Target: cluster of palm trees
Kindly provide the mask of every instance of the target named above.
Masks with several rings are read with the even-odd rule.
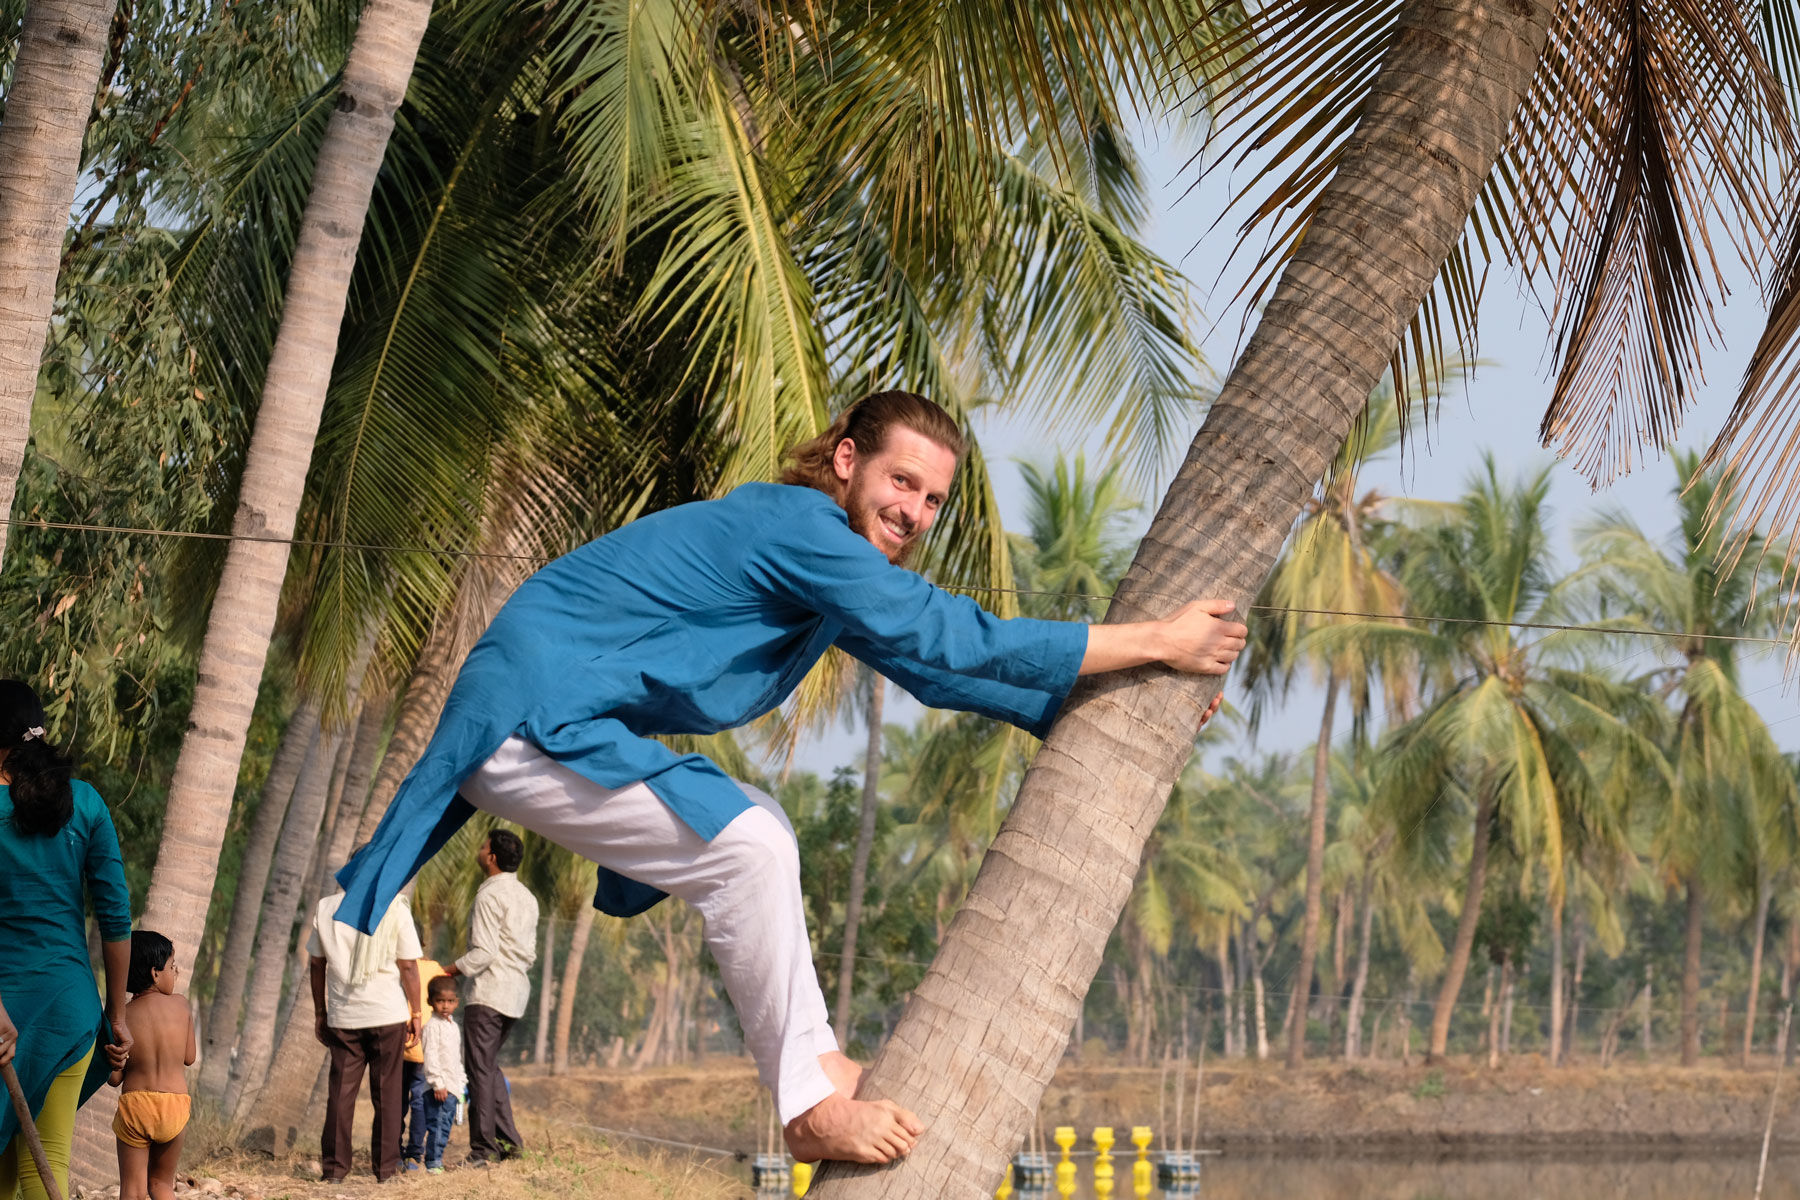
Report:
[[[1787,6],[1456,0],[1139,0],[1098,6],[1049,0],[917,0],[866,6],[677,0],[281,2],[269,0],[0,0],[0,295],[0,425],[0,498],[13,497],[1,587],[9,663],[40,683],[155,858],[132,866],[148,923],[214,956],[239,881],[260,901],[249,944],[286,945],[301,901],[379,814],[431,722],[461,649],[530,564],[644,511],[771,474],[779,450],[871,384],[926,390],[956,411],[1009,402],[1103,426],[1141,464],[1186,435],[1202,371],[1180,279],[1137,238],[1146,209],[1127,119],[1136,112],[1199,121],[1248,175],[1242,192],[1262,314],[1119,587],[1123,610],[1207,587],[1248,601],[1391,363],[1433,377],[1471,331],[1490,258],[1554,286],[1557,380],[1543,433],[1602,482],[1674,436],[1717,282],[1714,225],[1766,279],[1770,321],[1711,463],[1736,462],[1720,507],[1726,548],[1743,551],[1765,511],[1787,523],[1800,479],[1787,460],[1800,263],[1788,195],[1799,41]],[[1002,978],[996,954],[947,955],[874,1070],[937,1115],[931,1148],[877,1186],[935,1196],[975,1187],[1026,1126],[1031,1095],[1064,1043],[1150,836],[1214,686],[1148,672],[1079,691],[1027,777],[947,942],[1061,946],[1059,971]],[[1331,665],[1362,640],[1414,655],[1431,682],[1427,726],[1540,738],[1539,774],[1464,780],[1420,729],[1394,756],[1491,815],[1493,846],[1540,855],[1554,897],[1606,840],[1607,772],[1565,761],[1583,720],[1628,716],[1533,648],[1442,629],[1398,634],[1345,626],[1309,647],[1356,715],[1359,683]],[[1011,562],[979,452],[972,455],[935,556],[946,581],[1007,587]],[[1690,698],[1666,779],[1679,796],[1730,729],[1698,655],[1670,694]],[[1015,1037],[975,1084],[919,1058],[979,1044],[1006,1011]],[[1680,864],[1692,804],[1670,804],[1668,861],[1699,915],[1716,884]],[[299,710],[296,785],[256,789]],[[1609,742],[1620,771],[1650,770],[1647,736]],[[1306,848],[1317,892],[1330,832],[1311,815]],[[1325,927],[1319,900],[1301,927],[1307,980]],[[1470,612],[1536,604],[1468,585]],[[798,729],[845,691],[821,678]],[[1074,780],[1116,780],[1102,803]],[[965,1112],[968,1094],[1010,1099]]]
[[[1720,1019],[1712,1051],[1746,1061],[1757,1038],[1770,1045],[1800,969],[1800,766],[1782,752],[1738,680],[1746,657],[1769,652],[1775,610],[1750,603],[1782,550],[1757,540],[1726,570],[1707,511],[1719,482],[1688,452],[1674,456],[1668,532],[1604,510],[1574,530],[1579,563],[1565,571],[1553,551],[1545,470],[1506,480],[1489,460],[1455,501],[1400,499],[1358,486],[1365,465],[1397,444],[1395,409],[1383,403],[1308,507],[1258,604],[1263,608],[1236,719],[1202,735],[1153,832],[1074,1041],[1095,1036],[1139,1062],[1205,1039],[1228,1056],[1303,1058],[1309,1047],[1355,1059],[1377,1046],[1428,1055],[1529,1046],[1557,1063],[1572,1056],[1585,1007],[1587,1049],[1665,1048],[1690,1065],[1703,1053],[1703,1004]],[[913,728],[889,728],[879,784],[889,812],[872,894],[901,908],[933,947],[967,890],[1036,744],[1004,725],[931,713]],[[1031,534],[1014,536],[1022,609],[1078,620],[1099,612],[1117,582],[1134,504],[1118,463],[1095,473],[1080,459],[1025,467]],[[1321,729],[1310,754],[1242,754],[1242,745],[1306,673],[1323,689]],[[894,984],[921,956],[859,966],[869,980],[856,1029],[871,1047],[892,1024]],[[845,916],[842,887],[825,882],[813,914],[820,954],[832,960]],[[828,815],[801,804],[795,821],[819,826],[819,862],[833,854]],[[1776,987],[1764,987],[1772,917],[1782,923]],[[1340,699],[1351,716],[1347,735],[1335,727]]]

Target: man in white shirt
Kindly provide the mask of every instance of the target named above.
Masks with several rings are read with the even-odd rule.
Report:
[[[469,1086],[469,1166],[513,1157],[522,1143],[513,1119],[507,1087],[499,1066],[499,1053],[509,1031],[528,1006],[530,991],[529,971],[536,958],[538,901],[515,875],[523,859],[523,841],[511,831],[497,828],[482,842],[475,859],[486,878],[478,890],[470,914],[468,952],[445,968],[445,974],[469,979],[463,1023],[464,1062]]]
[[[399,1135],[404,1099],[402,1068],[404,1048],[417,1040],[420,1025],[410,998],[418,993],[417,961],[423,954],[406,895],[397,895],[372,934],[363,934],[333,919],[344,894],[340,891],[318,902],[308,946],[316,1035],[330,1055],[326,1119],[321,1142],[321,1167],[325,1182],[341,1181],[350,1171],[354,1108],[365,1068],[369,1074],[373,1117],[371,1160],[378,1181],[384,1181],[400,1171]]]

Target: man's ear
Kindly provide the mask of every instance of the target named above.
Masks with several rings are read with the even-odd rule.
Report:
[[[853,439],[847,437],[840,440],[834,451],[832,462],[834,473],[841,482],[847,483],[850,479],[856,460],[856,448]]]

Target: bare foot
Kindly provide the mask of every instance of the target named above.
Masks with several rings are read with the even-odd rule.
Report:
[[[910,1152],[924,1128],[915,1116],[890,1101],[857,1101],[835,1093],[791,1121],[784,1130],[786,1145],[797,1161],[811,1162],[830,1160],[882,1165]]]
[[[833,1051],[819,1056],[820,1065],[838,1093],[848,1099],[854,1099],[864,1068],[841,1052]]]

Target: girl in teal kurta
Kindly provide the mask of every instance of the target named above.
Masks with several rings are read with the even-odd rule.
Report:
[[[65,1196],[74,1111],[105,1079],[113,1064],[96,1046],[110,1042],[89,958],[84,891],[91,898],[105,951],[108,1013],[124,1011],[131,928],[128,894],[115,830],[105,803],[88,783],[70,780],[68,763],[45,742],[44,713],[36,695],[24,682],[0,681],[0,840],[0,946],[9,948],[0,1001],[18,1036],[14,1064]],[[19,1139],[11,1105],[0,1107],[0,1200],[9,1200],[20,1183],[27,1200],[47,1195]],[[115,1020],[122,1043],[130,1037]]]

